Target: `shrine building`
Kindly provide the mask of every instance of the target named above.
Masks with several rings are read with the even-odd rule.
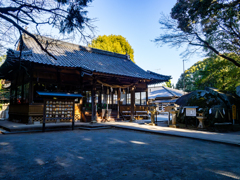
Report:
[[[107,120],[115,121],[118,120],[134,119],[141,116],[141,112],[146,112],[148,109],[147,105],[148,99],[148,85],[155,84],[168,81],[171,77],[144,70],[131,61],[129,56],[77,45],[41,36],[35,35],[38,40],[47,50],[52,56],[43,51],[33,38],[25,34],[20,38],[17,50],[7,50],[7,58],[0,68],[0,78],[11,81],[10,92],[9,120],[24,123],[42,123],[45,116],[47,122],[64,122],[68,121],[93,122],[101,122]]]

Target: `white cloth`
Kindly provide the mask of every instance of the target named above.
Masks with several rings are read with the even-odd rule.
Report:
[[[212,112],[211,107],[209,110],[209,114],[213,113]]]

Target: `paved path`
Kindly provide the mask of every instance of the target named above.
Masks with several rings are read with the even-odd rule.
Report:
[[[42,131],[42,124],[29,124],[17,123],[9,121],[0,121],[0,128],[4,129],[11,132],[27,132],[36,131],[34,132]],[[64,129],[62,130],[72,129],[72,123],[70,122],[62,122],[60,123],[46,123],[46,130],[55,130]],[[79,122],[75,122],[75,128],[84,127],[97,127],[106,126],[106,124],[98,123],[91,124],[89,123]]]
[[[240,146],[240,132],[224,133],[219,133],[203,131],[192,130],[176,128],[168,128],[166,122],[159,123],[160,126],[152,126],[141,124],[138,123],[142,121],[137,121],[133,123],[127,122],[116,122],[98,123],[94,124],[86,123],[80,123],[82,122],[75,123],[75,129],[84,128],[89,128],[105,126],[109,126],[127,129],[140,131],[160,134],[190,138],[210,141],[231,144]],[[0,127],[5,127],[5,129],[9,129],[12,131],[10,132],[32,131],[36,132],[37,131],[41,132],[42,130],[42,124],[29,125],[11,122],[10,121],[6,121],[4,122],[0,122]],[[46,128],[53,130],[64,129],[62,130],[71,129],[71,123],[47,123]]]
[[[240,146],[240,132],[226,133],[219,133],[203,131],[189,130],[187,129],[173,128],[158,126],[154,126],[144,125],[136,123],[124,122],[107,122],[109,123],[104,123],[115,127],[117,127],[127,129],[154,133],[168,135],[183,137],[197,139],[211,141],[225,143],[229,144],[238,145]]]
[[[0,137],[0,179],[13,180],[17,179],[20,180],[44,180],[81,179],[118,180],[122,179],[131,180],[153,180],[158,179],[179,180],[192,179],[196,180],[201,179],[240,179],[240,170],[239,165],[240,159],[239,155],[240,151],[239,147],[190,139],[169,136],[165,136],[119,129],[105,129],[101,130],[87,131],[83,130],[52,132],[41,133],[2,135]]]

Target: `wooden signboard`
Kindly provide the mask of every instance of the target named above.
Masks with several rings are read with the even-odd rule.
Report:
[[[189,116],[196,117],[196,108],[186,108],[186,116]]]
[[[74,129],[74,117],[75,111],[74,107],[75,107],[74,99],[63,100],[59,99],[58,100],[50,99],[44,99],[44,103],[43,118],[43,132],[45,132],[45,121],[57,121],[55,122],[62,120],[72,120],[72,129]]]
[[[74,108],[74,104],[73,100],[55,100],[49,99],[51,100],[44,101],[46,102],[45,109],[45,119],[48,120],[61,120],[59,119],[66,120],[71,120],[73,119],[74,111],[73,113]]]

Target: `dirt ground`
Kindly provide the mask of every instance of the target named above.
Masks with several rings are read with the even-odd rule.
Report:
[[[146,133],[116,129],[106,129],[102,130],[93,130],[89,131],[83,130],[65,131],[27,134],[0,135],[0,179],[21,179],[25,180],[40,179],[110,179],[152,179],[235,179],[240,179],[240,147],[184,138],[158,135]]]

